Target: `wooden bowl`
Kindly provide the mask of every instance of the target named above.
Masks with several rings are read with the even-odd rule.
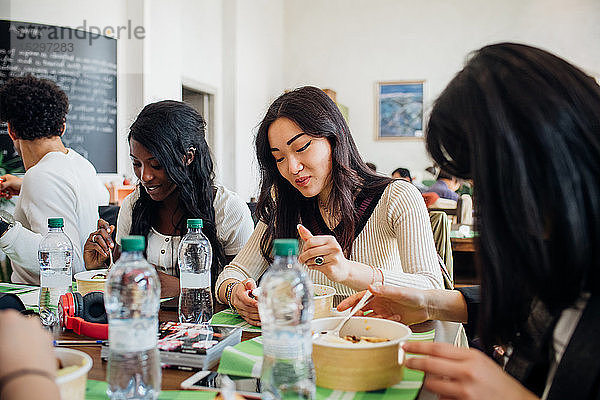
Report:
[[[387,342],[377,343],[339,343],[326,340],[325,335],[317,336],[313,341],[313,358],[316,374],[316,382],[317,386],[335,390],[350,391],[368,391],[384,389],[400,382],[403,376],[404,353],[400,346],[409,338],[411,331],[407,326],[397,322],[383,319],[363,317],[352,317],[344,326],[340,333],[342,337],[346,335],[379,337],[391,339]],[[342,317],[316,319],[312,323],[313,332],[320,332],[334,328],[340,321]]]
[[[83,296],[88,293],[92,291],[104,291],[104,287],[106,282],[106,278],[102,279],[92,279],[93,276],[100,274],[107,274],[107,269],[99,269],[97,270],[92,270],[79,272],[74,275],[77,283],[77,291]]]
[[[314,292],[314,319],[330,317],[333,306],[333,298],[336,292],[335,288],[329,286],[317,284],[313,284]]]

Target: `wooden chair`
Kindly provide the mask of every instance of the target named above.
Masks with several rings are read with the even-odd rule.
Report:
[[[450,235],[450,224],[448,216],[444,211],[430,211],[429,213],[435,246],[439,259],[446,289],[453,289],[454,285],[453,276],[453,262],[452,247]]]

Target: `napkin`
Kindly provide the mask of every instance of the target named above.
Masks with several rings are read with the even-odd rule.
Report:
[[[210,323],[214,325],[225,325],[241,327],[243,331],[254,332],[260,332],[261,328],[257,326],[254,326],[248,323],[237,313],[230,309],[226,309],[213,315]]]

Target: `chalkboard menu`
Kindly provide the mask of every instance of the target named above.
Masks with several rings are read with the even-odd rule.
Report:
[[[116,90],[117,69],[116,56],[116,40],[102,35],[69,28],[13,21],[0,20],[0,86],[9,78],[28,74],[55,81],[66,93],[70,102],[66,131],[63,137],[63,142],[89,160],[99,173],[116,173],[116,121],[117,117]],[[0,127],[0,149],[5,155],[9,156],[15,151],[6,130],[6,125]]]

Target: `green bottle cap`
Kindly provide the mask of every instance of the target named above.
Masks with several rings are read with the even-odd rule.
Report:
[[[64,222],[63,218],[59,217],[55,217],[53,218],[48,218],[48,227],[51,228],[60,228],[64,227]]]
[[[138,235],[132,235],[130,236],[126,236],[121,239],[121,246],[123,251],[125,252],[140,251],[144,251],[145,247],[145,237]]]
[[[298,255],[298,239],[273,239],[273,247],[274,255],[279,256],[283,256]]]
[[[201,219],[187,219],[187,228],[203,228],[203,220]]]

